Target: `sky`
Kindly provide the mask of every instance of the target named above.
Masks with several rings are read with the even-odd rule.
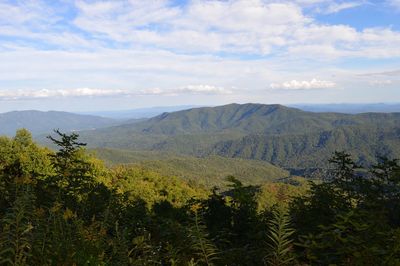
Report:
[[[78,111],[120,110],[157,106],[198,105],[212,105],[253,102],[270,104],[321,103],[371,103],[400,102],[400,0],[352,0],[348,1],[332,0],[128,0],[97,1],[87,0],[0,0],[0,112],[28,109]]]

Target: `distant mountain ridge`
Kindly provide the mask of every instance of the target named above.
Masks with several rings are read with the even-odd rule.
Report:
[[[400,112],[400,103],[339,103],[335,104],[290,104],[285,106],[295,108],[305,111],[314,112],[332,112],[352,114],[356,114],[370,112],[386,113],[395,112]],[[159,106],[124,110],[104,111],[80,112],[80,114],[94,115],[116,119],[135,119],[150,118],[161,114],[165,112],[173,112],[195,108],[204,107],[216,107],[209,105],[202,106],[192,105],[180,105],[178,106]]]
[[[337,104],[292,104],[287,106],[301,109],[301,110],[313,112],[336,112],[341,113],[356,114],[369,112],[386,113],[396,112],[400,112],[400,103],[341,103]]]
[[[335,150],[351,150],[360,162],[372,162],[377,155],[400,157],[400,113],[367,113],[354,115],[337,113],[316,113],[304,111],[279,105],[250,104],[230,104],[222,106],[198,108],[163,114],[144,121],[90,131],[81,132],[82,139],[93,147],[105,147],[138,150],[168,151],[177,153],[204,156],[214,154],[228,157],[265,160],[284,167],[306,167],[325,162]]]
[[[257,133],[268,134],[283,134],[335,129],[340,126],[358,125],[395,126],[399,121],[400,113],[386,113],[382,114],[376,113],[353,114],[330,113],[317,113],[309,112],[276,104],[272,105],[256,104],[251,103],[247,104],[232,104],[215,107],[210,107],[194,108],[186,110],[168,113],[164,113],[155,117],[142,121],[120,125],[106,130],[125,130],[139,133],[170,136],[184,134],[217,133],[228,133],[251,134]]]
[[[97,116],[87,115],[81,115],[72,113],[56,111],[47,111],[47,112],[31,110],[25,111],[15,111],[0,114],[0,135],[4,135],[13,136],[18,129],[25,128],[35,135],[42,134],[49,134],[55,129],[59,129],[63,131],[71,131],[95,129],[105,127],[107,127],[118,124],[117,120]]]

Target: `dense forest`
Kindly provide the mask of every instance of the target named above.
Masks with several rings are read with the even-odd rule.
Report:
[[[261,160],[289,169],[325,168],[328,164],[328,160],[337,149],[345,150],[352,154],[356,163],[363,164],[378,164],[377,157],[384,156],[396,158],[400,158],[400,145],[398,141],[400,137],[400,113],[372,113],[354,114],[332,113],[313,113],[280,105],[250,104],[231,104],[214,107],[193,108],[176,112],[165,113],[155,117],[134,123],[127,122],[121,125],[93,130],[80,132],[81,139],[92,148],[109,148],[136,151],[153,151],[195,156],[207,156],[214,155],[232,158],[237,158]]]
[[[225,178],[230,175],[234,176],[245,184],[260,184],[271,181],[286,179],[299,179],[300,177],[290,175],[288,171],[271,164],[265,161],[223,157],[219,156],[195,157],[186,155],[186,156],[170,153],[142,151],[133,151],[117,149],[99,148],[95,149],[89,149],[88,152],[92,153],[95,157],[104,161],[106,165],[111,166],[124,164],[125,165],[139,167],[147,169],[165,176],[176,176],[184,179],[190,182],[194,182],[210,189],[215,186],[222,187],[226,187],[229,183]]]
[[[376,164],[366,168],[356,164],[346,152],[335,152],[329,162],[329,171],[324,172],[318,179],[306,183],[290,179],[260,184],[244,184],[234,176],[226,176],[227,185],[223,190],[216,187],[211,189],[181,178],[151,171],[140,165],[106,167],[103,162],[85,151],[85,144],[80,142],[77,134],[64,134],[58,131],[55,137],[48,137],[58,148],[56,152],[36,144],[27,130],[19,130],[13,138],[0,137],[0,264],[5,265],[400,265],[400,167],[398,161],[386,158],[378,158]]]

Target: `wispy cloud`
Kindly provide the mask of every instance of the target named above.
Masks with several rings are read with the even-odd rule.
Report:
[[[73,97],[83,97],[104,96],[108,96],[123,95],[127,92],[123,90],[106,90],[102,89],[80,88],[74,89],[53,89],[55,90],[48,89],[44,89],[34,90],[30,89],[24,90],[18,89],[20,90],[0,90],[0,100],[24,100],[46,98],[50,98]]]
[[[186,94],[202,94],[215,95],[220,94],[222,95],[227,94],[231,94],[233,93],[233,89],[228,89],[223,87],[219,87],[210,85],[188,85],[171,91],[167,91],[167,93]]]
[[[216,95],[222,95],[231,94],[233,93],[233,89],[228,89],[223,87],[219,87],[210,85],[187,85],[189,86],[185,86],[174,89],[167,89],[153,88],[142,90],[138,93],[134,93],[136,94],[143,95],[167,95],[167,96],[191,94]]]
[[[367,73],[359,74],[359,76],[387,76],[400,77],[400,69],[398,70],[392,70],[388,71],[376,72]]]
[[[337,13],[343,10],[344,10],[361,6],[365,4],[365,1],[355,1],[351,2],[351,1],[349,2],[341,2],[343,3],[332,2],[325,8],[322,10],[321,11],[322,13],[327,14]]]
[[[324,19],[327,14],[345,10],[367,12],[376,7],[378,13],[385,8],[392,7],[386,11],[392,15],[399,0],[386,0],[381,3],[361,0],[229,0],[225,1],[207,0],[172,1],[168,0],[142,1],[135,0],[107,1],[78,0],[66,1],[29,0],[25,1],[0,1],[0,99],[36,99],[78,97],[85,98],[139,95],[153,95],[153,99],[163,99],[157,96],[188,95],[209,100],[208,95],[219,95],[221,99],[231,99],[240,94],[242,98],[257,100],[271,82],[275,90],[314,90],[319,100],[330,101],[332,97],[352,97],[348,92],[357,87],[368,87],[370,80],[391,80],[397,82],[396,71],[378,74],[385,77],[362,78],[356,74],[384,65],[386,69],[397,64],[400,59],[400,34],[398,24],[372,20],[363,24],[364,12],[356,24],[339,16],[329,23]],[[336,88],[335,82],[347,87],[342,91],[317,89]],[[276,99],[262,98],[268,101],[281,101],[280,94]],[[364,4],[366,9],[350,10]],[[232,87],[248,88],[245,92]],[[375,99],[373,93],[369,93],[368,99]],[[64,88],[90,88],[84,90]],[[286,99],[290,101],[303,99]],[[197,97],[198,93],[205,97]]]
[[[37,8],[32,2],[0,5],[0,35],[12,36],[35,46],[56,49],[79,50],[111,48],[147,49],[151,47],[159,49],[189,53],[216,54],[220,53],[300,56],[305,55],[300,51],[313,46],[306,55],[331,58],[365,57],[380,58],[399,57],[400,34],[389,26],[385,28],[367,28],[359,30],[349,26],[321,24],[303,12],[303,6],[313,5],[319,7],[323,13],[333,13],[363,5],[366,1],[352,1],[348,2],[309,0],[289,1],[236,0],[226,1],[189,1],[184,6],[171,5],[171,1],[104,1],[98,2],[78,0],[63,8],[55,9],[38,0]],[[63,9],[76,9],[76,16],[66,18]],[[392,0],[394,4],[399,0]]]
[[[222,87],[207,85],[191,85],[173,89],[168,89],[152,88],[140,90],[118,89],[103,89],[85,88],[63,89],[44,89],[34,90],[30,89],[26,90],[0,90],[0,100],[6,101],[9,100],[29,100],[33,99],[56,98],[79,97],[104,97],[127,96],[154,95],[174,96],[174,95],[197,94],[214,95],[225,94],[230,94],[234,92],[230,89],[226,89]]]
[[[393,83],[392,80],[374,80],[370,82],[370,85],[376,87],[382,87],[391,85]]]
[[[315,79],[313,79],[309,81],[301,81],[293,80],[285,82],[279,83],[274,83],[270,84],[270,88],[272,89],[289,90],[307,90],[324,89],[328,89],[335,88],[336,84],[335,83],[331,81],[320,80],[313,78]]]

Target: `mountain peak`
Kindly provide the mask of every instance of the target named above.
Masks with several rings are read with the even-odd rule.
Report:
[[[277,104],[273,104],[269,105],[256,103],[246,103],[244,104],[233,103],[215,107],[203,107],[193,108],[176,112],[164,113],[148,120],[129,125],[133,130],[144,133],[164,134],[168,135],[198,133],[204,133],[228,131],[232,130],[242,132],[264,132],[279,124],[286,120],[290,121],[297,113],[304,114],[302,111]]]

